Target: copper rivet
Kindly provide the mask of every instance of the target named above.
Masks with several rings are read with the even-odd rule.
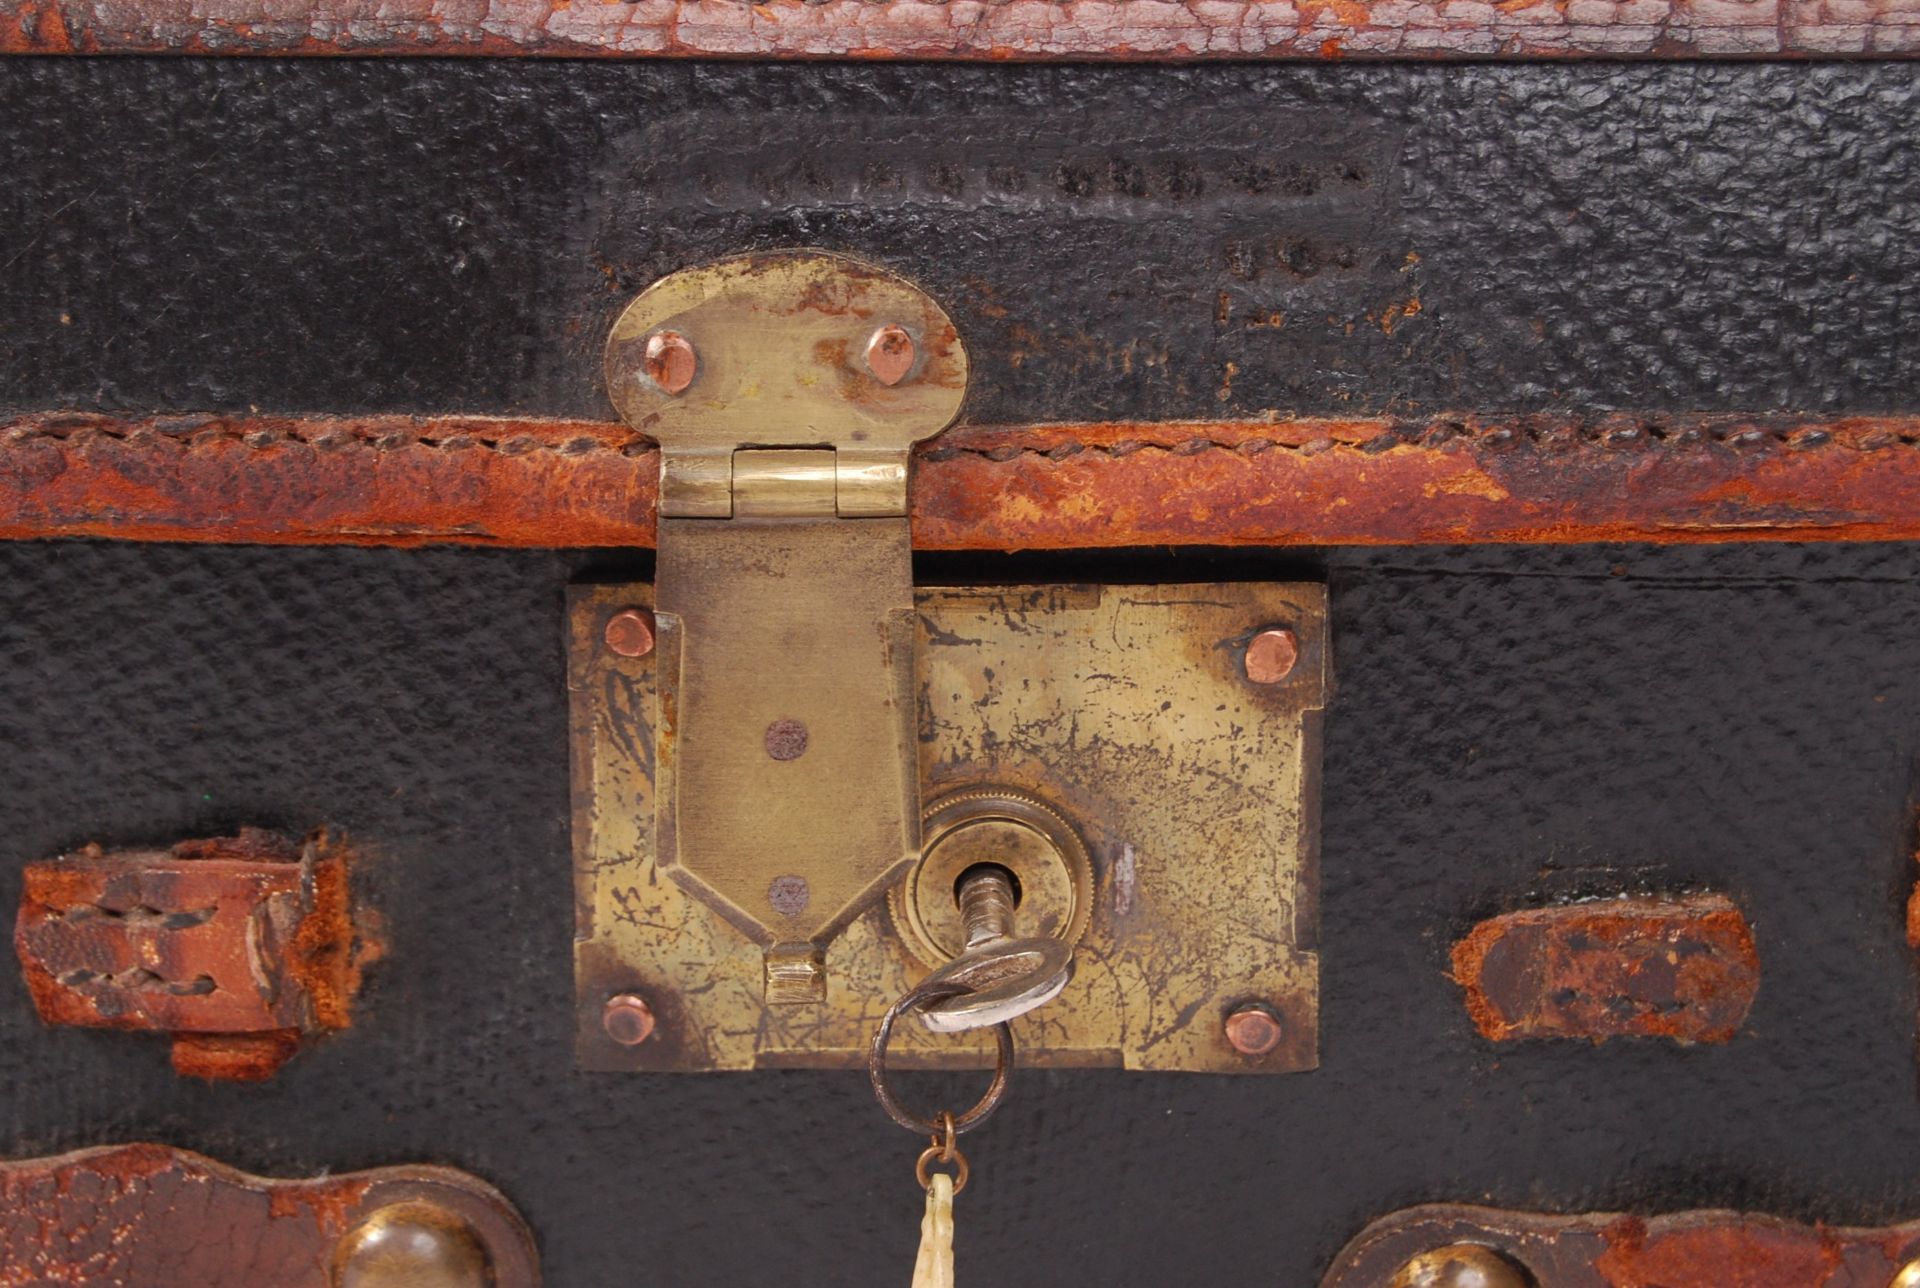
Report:
[[[1297,639],[1293,631],[1281,627],[1259,631],[1249,642],[1245,656],[1245,670],[1249,679],[1256,684],[1275,684],[1285,679],[1292,671],[1298,659]]]
[[[763,739],[767,754],[776,761],[793,761],[803,755],[808,748],[809,736],[806,726],[798,720],[784,718],[772,722],[764,732]]]
[[[1248,1004],[1235,1009],[1224,1021],[1225,1036],[1236,1051],[1247,1056],[1263,1056],[1274,1050],[1281,1042],[1282,1028],[1280,1019],[1269,1007],[1259,1004]]]
[[[803,876],[789,874],[776,877],[769,885],[768,900],[771,907],[783,916],[797,916],[804,912],[810,902],[810,884]]]
[[[620,656],[632,658],[642,657],[650,653],[655,645],[654,621],[651,614],[642,610],[628,609],[615,614],[607,622],[604,633],[606,646]]]
[[[1491,1248],[1472,1244],[1455,1244],[1420,1254],[1405,1263],[1391,1281],[1388,1288],[1529,1288],[1530,1280],[1514,1263]]]
[[[655,1018],[650,1006],[644,998],[634,993],[622,993],[609,998],[603,1010],[603,1027],[609,1037],[620,1045],[635,1046],[646,1041],[655,1029]]]
[[[341,1239],[334,1254],[332,1281],[338,1288],[396,1288],[430,1284],[447,1288],[482,1288],[495,1280],[485,1251],[461,1218],[435,1204],[423,1201],[406,1201],[378,1209]]]
[[[677,332],[661,331],[650,336],[647,341],[644,368],[648,375],[661,390],[670,395],[677,395],[685,391],[693,381],[697,367],[697,357],[691,342]]]
[[[868,369],[880,383],[889,387],[899,384],[911,370],[916,357],[914,340],[904,328],[896,325],[886,325],[876,330],[870,338],[865,355]]]
[[[1891,1282],[1890,1288],[1920,1288],[1920,1257],[1906,1263]]]

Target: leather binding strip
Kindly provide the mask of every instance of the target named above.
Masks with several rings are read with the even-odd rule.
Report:
[[[0,52],[255,55],[444,55],[618,57],[858,58],[1167,61],[1222,59],[1909,56],[1920,54],[1920,0],[1505,0],[1501,3],[1449,3],[1445,0],[1362,0],[1334,5],[1291,0],[872,0],[618,0],[486,0],[195,0],[0,0]]]
[[[1481,922],[1453,948],[1453,974],[1464,990],[1467,1009],[1482,1037],[1498,1042],[1538,1038],[1570,1038],[1601,1042],[1616,1038],[1666,1038],[1682,1043],[1724,1043],[1735,1037],[1753,1005],[1760,981],[1760,963],[1751,927],[1737,906],[1722,894],[1606,899],[1508,912]]]
[[[1375,1288],[1388,1283],[1439,1283],[1431,1278],[1394,1278],[1412,1259],[1439,1249],[1469,1247],[1491,1250],[1524,1272],[1502,1280],[1480,1276],[1445,1281],[1463,1283],[1512,1282],[1554,1288],[1850,1288],[1910,1283],[1903,1271],[1920,1264],[1920,1222],[1858,1228],[1800,1224],[1763,1215],[1725,1211],[1691,1211],[1648,1217],[1616,1213],[1549,1215],[1453,1204],[1435,1204],[1402,1210],[1375,1221],[1349,1243],[1321,1281],[1320,1288]]]
[[[1481,543],[1851,541],[1920,539],[1920,416],[1813,417],[1704,415],[1291,421],[959,427],[924,447],[915,463],[913,533],[918,550]],[[52,412],[0,423],[0,539],[94,537],[130,540],[410,546],[430,543],[514,547],[647,547],[653,543],[658,457],[650,441],[617,423],[453,417],[116,417]]]
[[[380,950],[351,905],[348,848],[322,831],[298,845],[256,828],[237,836],[180,843],[168,850],[106,852],[97,846],[26,867],[14,939],[25,982],[43,1023],[169,1033],[176,1072],[232,1082],[270,1078],[310,1035],[347,1028],[362,969]]]
[[[521,1217],[500,1193],[471,1175],[446,1167],[405,1165],[310,1179],[279,1180],[252,1176],[193,1153],[153,1144],[134,1144],[0,1163],[0,1285],[94,1284],[178,1288],[333,1288],[376,1282],[352,1266],[355,1240],[384,1222],[397,1223],[385,1249],[372,1249],[387,1260],[381,1283],[489,1284],[494,1288],[538,1288],[541,1278],[533,1238]],[[448,1263],[469,1273],[445,1274]],[[444,1245],[437,1262],[432,1243]]]

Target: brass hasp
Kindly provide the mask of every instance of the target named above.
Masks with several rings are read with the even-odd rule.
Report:
[[[618,319],[606,347],[607,390],[623,418],[660,441],[661,472],[654,613],[660,707],[654,828],[660,870],[765,949],[764,990],[768,1002],[813,1003],[826,998],[825,947],[920,854],[919,778],[913,724],[914,630],[907,501],[909,450],[953,421],[966,390],[967,358],[947,314],[915,286],[875,266],[816,251],[742,257],[678,272],[649,287]]]

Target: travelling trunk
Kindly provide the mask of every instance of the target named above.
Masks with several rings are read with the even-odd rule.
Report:
[[[1324,5],[1278,0],[501,0],[0,0],[0,900],[14,928],[0,999],[0,1283],[313,1288],[907,1283],[948,1220],[960,1283],[1296,1288],[1881,1288],[1920,1283],[1920,1072],[1915,1045],[1920,657],[1920,11],[1908,0],[1682,0]]]

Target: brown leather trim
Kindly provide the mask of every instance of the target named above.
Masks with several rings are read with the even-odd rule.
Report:
[[[1448,1204],[1434,1204],[1401,1210],[1372,1222],[1340,1252],[1319,1288],[1371,1288],[1390,1283],[1536,1284],[1556,1288],[1843,1288],[1911,1283],[1897,1276],[1920,1257],[1920,1221],[1863,1228],[1802,1224],[1762,1214],[1712,1210],[1646,1216],[1612,1213],[1545,1214]],[[1512,1274],[1468,1272],[1459,1278],[1422,1275],[1420,1269],[1436,1271],[1450,1259],[1469,1255],[1483,1267],[1488,1253]]]
[[[1580,56],[1664,58],[1779,56],[1913,56],[1920,53],[1920,0],[1522,0],[1466,5],[1430,0],[1309,3],[1305,0],[1212,0],[1204,5],[1160,0],[901,0],[486,0],[304,0],[0,0],[0,53],[163,53],[239,55],[444,55],[620,57],[880,58],[991,60],[1091,59],[1141,61],[1265,58],[1554,58]]]
[[[323,830],[300,844],[258,829],[243,829],[238,836],[181,842],[167,850],[104,850],[97,846],[25,866],[14,940],[27,990],[45,1024],[164,1032],[175,1035],[174,1064],[183,1075],[258,1081],[272,1076],[299,1048],[304,1035],[348,1027],[363,967],[380,955],[370,916],[356,916],[349,891],[350,850]]]
[[[1760,984],[1760,964],[1751,928],[1741,911],[1722,894],[1698,894],[1678,897],[1605,899],[1510,912],[1481,922],[1452,949],[1453,975],[1464,991],[1467,1010],[1483,1037],[1500,1042],[1532,1038],[1571,1038],[1597,1042],[1623,1037],[1667,1038],[1684,1043],[1731,1041],[1746,1020]]]
[[[917,549],[1000,550],[1178,545],[1332,545],[1622,541],[1883,540],[1920,538],[1920,417],[1663,416],[1553,417],[959,427],[927,445],[917,458],[912,521]],[[440,543],[526,547],[651,546],[659,459],[649,441],[618,423],[449,417],[174,417],[131,420],[63,413],[25,416],[0,426],[0,539],[82,536],[158,541],[387,545]]]
[[[131,1144],[0,1163],[0,1285],[82,1284],[222,1288],[244,1285],[303,1288],[374,1282],[351,1271],[362,1262],[354,1249],[373,1246],[372,1233],[395,1228],[407,1237],[386,1239],[386,1283],[470,1283],[478,1280],[433,1273],[453,1257],[435,1257],[441,1249],[474,1248],[492,1288],[538,1288],[542,1278],[531,1232],[502,1194],[471,1175],[442,1166],[405,1165],[305,1179],[269,1179],[250,1175],[196,1154],[156,1144]]]

